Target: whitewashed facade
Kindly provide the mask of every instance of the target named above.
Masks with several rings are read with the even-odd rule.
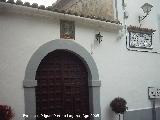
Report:
[[[143,120],[144,118],[143,113],[152,107],[152,103],[148,98],[148,87],[154,87],[152,86],[160,87],[160,76],[159,72],[160,68],[160,14],[159,10],[160,4],[160,0],[125,0],[125,7],[122,6],[122,0],[118,0],[113,3],[115,19],[118,19],[122,24],[111,23],[98,20],[60,13],[52,12],[8,3],[0,2],[0,74],[0,104],[6,104],[11,106],[15,112],[15,116],[14,120],[24,120],[23,115],[25,112],[25,99],[23,81],[24,83],[26,69],[29,62],[34,53],[42,46],[47,43],[56,40],[60,40],[60,19],[75,21],[75,40],[68,40],[78,44],[88,51],[96,63],[99,75],[99,81],[101,82],[100,91],[100,101],[101,117],[95,119],[100,120],[115,120],[119,118],[111,111],[110,102],[116,97],[122,97],[127,101],[128,111],[133,111],[140,110]],[[138,18],[139,15],[145,15],[140,7],[146,2],[153,5],[152,11],[150,13],[142,23],[141,28],[147,28],[156,30],[153,35],[152,44],[153,49],[147,49],[131,48],[125,43],[128,42],[128,32],[124,25],[129,26],[131,25],[139,27]],[[95,35],[100,32],[103,36],[102,41],[100,44],[95,40]],[[127,11],[128,18],[124,19],[124,11]],[[156,106],[160,107],[160,101],[156,100]],[[157,120],[160,119],[159,113],[157,113]],[[146,119],[150,120],[150,118]]]

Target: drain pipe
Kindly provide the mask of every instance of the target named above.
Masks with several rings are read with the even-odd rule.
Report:
[[[153,103],[152,112],[152,119],[155,120],[156,120],[156,109],[155,105],[156,99],[153,99],[152,103],[153,101],[152,105]]]

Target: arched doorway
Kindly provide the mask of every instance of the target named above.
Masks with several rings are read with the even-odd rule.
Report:
[[[36,75],[37,84],[36,91],[36,115],[39,115],[36,120],[43,120],[44,118],[43,114],[51,116],[46,119],[51,120],[55,120],[59,119],[64,120],[68,120],[72,119],[81,120],[85,119],[86,120],[90,118],[84,118],[84,115],[89,115],[89,98],[88,77],[88,73],[84,63],[83,62],[79,57],[72,53],[68,51],[60,50],[55,50],[43,58],[37,70]]]
[[[26,68],[24,81],[23,82],[24,89],[25,107],[25,114],[29,116],[24,118],[26,119],[24,120],[36,120],[36,116],[35,118],[36,112],[36,98],[35,89],[37,85],[36,74],[36,72],[38,68],[41,63],[42,59],[44,59],[47,54],[57,50],[62,50],[69,51],[72,53],[76,54],[76,56],[82,60],[86,67],[88,75],[88,79],[89,97],[89,109],[90,113],[95,114],[101,114],[100,101],[100,91],[101,81],[99,80],[99,76],[97,67],[95,62],[93,58],[89,52],[82,46],[76,42],[74,41],[69,40],[57,39],[58,40],[53,40],[46,43],[39,47],[35,52],[30,59]],[[101,116],[97,117],[90,116],[93,117],[90,119],[95,120],[101,120]]]

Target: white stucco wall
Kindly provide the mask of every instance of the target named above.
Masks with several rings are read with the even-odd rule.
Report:
[[[151,103],[148,99],[147,88],[150,86],[160,86],[160,76],[159,72],[160,64],[160,54],[142,52],[128,51],[126,48],[126,43],[125,36],[121,39],[117,40],[117,33],[108,32],[100,28],[94,27],[85,26],[75,21],[76,28],[76,33],[75,41],[84,47],[91,53],[91,46],[93,46],[95,34],[96,34],[100,31],[103,36],[103,42],[99,45],[94,45],[93,53],[92,55],[97,65],[99,72],[101,83],[102,81],[100,100],[101,98],[101,104],[102,120],[110,120],[115,119],[110,109],[109,105],[111,101],[116,97],[121,97],[125,98],[128,104],[129,110],[143,109],[151,107]],[[23,81],[24,79],[26,66],[34,52],[42,45],[47,42],[59,38],[60,27],[58,19],[42,17],[35,17],[31,16],[0,12],[0,57],[1,55],[0,64],[0,104],[4,104],[11,105],[14,110],[15,114],[15,120],[23,120],[22,115],[25,111],[24,110],[24,94]],[[154,16],[153,17],[153,22],[150,16],[145,20],[144,26],[152,26],[152,28],[157,30],[154,36],[153,43],[154,44],[153,51],[160,52],[160,44],[158,30],[157,13],[158,8],[154,7],[150,15]],[[128,25],[138,25],[138,18],[136,17],[140,10],[138,10],[139,6],[144,3],[141,0],[139,4],[134,5],[132,1],[128,1],[126,9],[128,9],[129,17],[126,21]],[[123,20],[122,17],[122,11],[119,11],[119,17],[122,23]],[[118,4],[120,10],[122,6],[120,2]],[[131,11],[136,7],[135,12]],[[159,106],[160,102],[157,102],[157,106]],[[156,7],[157,3],[154,3]]]
[[[16,113],[15,120],[20,120],[22,119],[22,115],[24,112],[24,93],[23,82],[25,74],[25,70],[30,58],[31,58],[32,54],[42,45],[47,42],[54,39],[59,38],[59,28],[59,21],[54,22],[54,19],[50,20],[42,19],[44,18],[36,18],[18,15],[14,14],[9,14],[5,13],[0,15],[0,37],[1,35],[0,43],[1,47],[0,48],[0,54],[1,58],[0,63],[0,95],[0,103],[5,104],[11,105]]]
[[[118,56],[113,57],[118,59],[117,60],[113,59],[112,62],[115,61],[114,67],[111,68],[115,70],[115,75],[110,78],[112,79],[116,77],[118,78],[113,81],[118,82],[118,80],[122,81],[119,85],[115,85],[120,87],[120,89],[116,88],[118,92],[122,93],[122,96],[126,99],[128,103],[129,111],[145,109],[153,107],[150,100],[148,100],[147,87],[151,86],[160,87],[160,82],[159,69],[160,61],[159,63],[160,55],[160,31],[159,27],[160,19],[159,20],[160,13],[159,9],[160,5],[160,1],[158,0],[124,0],[125,4],[126,5],[125,10],[129,16],[127,19],[123,19],[124,14],[122,13],[124,12],[122,6],[122,0],[117,0],[118,4],[118,17],[121,22],[128,27],[130,25],[139,27],[140,25],[138,21],[138,16],[144,16],[143,9],[142,11],[141,7],[144,3],[148,3],[152,5],[153,5],[152,11],[150,13],[141,23],[143,25],[140,27],[144,28],[153,29],[157,31],[153,34],[153,41],[152,39],[153,48],[152,50],[136,49],[137,50],[141,52],[123,50],[126,48],[123,46],[119,46],[120,44],[125,45],[126,37],[124,30],[122,33],[123,35],[117,47],[120,47],[118,51],[119,52]],[[156,105],[160,107],[160,102],[158,99]],[[117,65],[119,69],[114,69]],[[148,51],[148,53],[142,52],[144,51]],[[115,95],[115,92],[111,93]],[[152,52],[157,52],[155,53]]]

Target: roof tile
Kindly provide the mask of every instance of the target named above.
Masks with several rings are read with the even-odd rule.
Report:
[[[0,0],[0,2],[4,2],[10,4],[13,4],[25,6],[39,9],[46,10],[54,12],[62,13],[70,15],[80,16],[81,17],[88,18],[101,21],[104,21],[108,23],[108,22],[116,24],[121,24],[120,21],[116,20],[113,20],[107,19],[103,17],[97,17],[97,18],[94,16],[90,15],[84,16],[83,14],[79,14],[75,12],[76,13],[73,13],[70,11],[67,12],[63,10],[54,9],[53,6],[50,6],[46,7],[43,5],[38,6],[38,4],[37,3],[33,3],[31,6],[29,2],[27,2],[23,3],[21,0],[17,0],[15,3],[14,0],[9,0],[6,2],[6,0]]]

